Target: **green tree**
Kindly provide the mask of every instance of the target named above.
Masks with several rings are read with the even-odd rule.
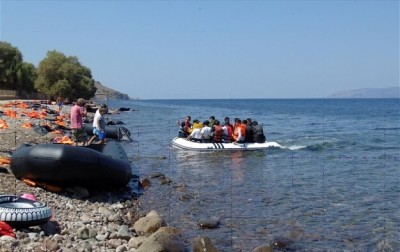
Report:
[[[33,64],[29,63],[23,62],[20,68],[17,72],[17,90],[21,91],[22,90],[26,92],[27,93],[31,93],[35,92],[34,85],[35,81],[37,78],[37,71]]]
[[[80,97],[87,99],[92,98],[95,94],[96,90],[90,69],[80,64],[78,58],[73,56],[67,57],[63,53],[55,51],[49,51],[46,56],[46,58],[41,61],[38,68],[38,77],[35,83],[35,86],[37,90],[51,97],[57,96],[59,95],[65,98],[69,98],[70,100],[74,100]]]
[[[23,90],[29,92],[33,91],[34,87],[34,81],[36,77],[36,69],[32,64],[23,62],[22,55],[18,48],[14,47],[9,43],[0,41],[0,88],[3,89],[17,90],[19,93]]]

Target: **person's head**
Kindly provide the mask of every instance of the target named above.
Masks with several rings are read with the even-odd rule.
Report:
[[[247,120],[245,118],[243,121],[242,119],[242,124],[248,125],[247,124]]]
[[[214,124],[216,125],[220,125],[220,121],[219,120],[215,120]]]
[[[208,120],[205,120],[203,123],[203,125],[209,126],[209,124],[210,124]]]
[[[100,106],[100,110],[102,108],[106,110],[105,114],[106,113],[108,112],[108,106],[105,104],[101,104]],[[99,112],[100,112],[100,111],[99,110]]]
[[[229,117],[225,117],[224,121],[226,122],[224,123],[229,123],[230,122],[230,118]]]
[[[239,118],[235,118],[235,123],[236,125],[241,124],[241,120]]]
[[[252,124],[254,126],[258,125],[258,122],[257,121],[253,121]]]
[[[99,109],[99,113],[102,115],[106,114],[107,112],[107,108],[105,107],[100,107]]]
[[[191,121],[191,116],[186,116],[186,121],[189,122]]]
[[[85,100],[83,98],[79,98],[77,101],[76,105],[77,103],[77,105],[82,107],[83,106],[86,104]]]
[[[212,121],[216,120],[215,119],[215,116],[210,116],[209,120],[210,119]]]
[[[199,120],[198,119],[194,119],[193,122],[194,123],[199,123]]]
[[[252,122],[251,118],[247,118],[246,121],[247,121],[247,125],[251,125],[252,123]]]

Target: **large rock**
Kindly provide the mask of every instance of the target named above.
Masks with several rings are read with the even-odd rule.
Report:
[[[217,250],[213,245],[211,241],[208,237],[197,237],[194,241],[193,248],[193,252],[217,252]]]
[[[273,252],[272,246],[271,248],[269,245],[262,245],[264,246],[260,246],[255,248],[250,252]]]
[[[137,221],[135,223],[133,227],[135,230],[137,234],[144,236],[148,236],[157,231],[160,227],[164,227],[167,226],[167,225],[164,219],[160,217],[160,216],[155,210],[151,210],[146,216],[141,218]]]
[[[185,252],[185,246],[182,240],[180,235],[181,233],[178,229],[170,227],[161,227],[154,233],[145,240],[135,252],[167,252],[165,251],[172,252]]]

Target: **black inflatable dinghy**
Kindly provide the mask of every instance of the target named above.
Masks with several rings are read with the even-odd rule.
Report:
[[[18,148],[12,155],[10,168],[15,177],[19,179],[25,178],[40,182],[44,182],[49,184],[62,186],[67,185],[77,185],[89,188],[112,188],[123,187],[130,181],[132,173],[131,166],[126,154],[119,142],[114,141],[110,141],[105,145],[94,144],[87,147],[83,147],[60,144],[40,144],[32,146],[24,145]]]

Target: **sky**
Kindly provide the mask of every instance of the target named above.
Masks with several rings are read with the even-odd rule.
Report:
[[[379,88],[399,86],[399,1],[209,1],[109,1],[105,0],[79,1],[38,1],[34,0],[24,1],[0,0],[0,40],[10,43],[21,51],[24,61],[33,64],[37,67],[48,51],[55,50],[69,56],[76,56],[82,65],[90,68],[94,79],[109,87],[126,94],[132,98],[147,99],[282,98],[323,98],[339,91],[362,88]]]

